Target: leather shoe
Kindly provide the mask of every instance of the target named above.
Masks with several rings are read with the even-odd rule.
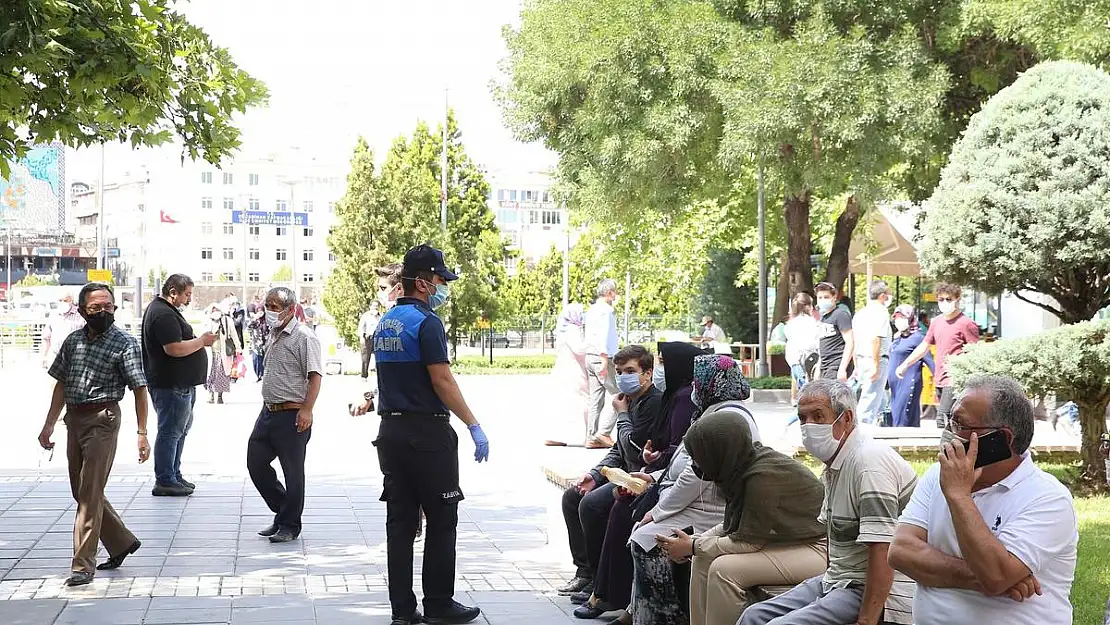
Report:
[[[574,594],[570,596],[570,600],[572,604],[577,605],[582,605],[587,604],[592,595],[592,589],[588,585],[589,592],[585,591]]]
[[[573,614],[576,618],[583,619],[595,619],[610,611],[614,611],[616,609],[604,601],[597,601],[595,605],[591,606],[588,603],[579,607],[574,610]]]
[[[452,601],[442,609],[436,610],[430,609],[425,605],[425,611],[424,622],[433,625],[458,625],[472,622],[480,616],[481,610],[476,607],[465,606],[455,601]]]
[[[196,486],[194,483],[188,481],[183,478],[179,477],[178,481],[181,485],[190,490],[195,490]]]
[[[576,593],[581,592],[589,585],[593,582],[592,578],[588,578],[580,576],[576,576],[564,586],[557,589],[558,594],[563,595],[572,595]]]
[[[84,571],[74,571],[66,581],[64,582],[65,586],[72,587],[87,585],[93,580],[93,573]]]
[[[114,556],[109,557],[107,561],[97,566],[97,570],[113,570],[119,568],[127,556],[136,552],[141,546],[141,541],[136,540],[128,549],[121,553]]]
[[[630,614],[626,610],[622,610],[619,615],[604,622],[603,625],[632,625],[632,619]]]
[[[271,525],[257,532],[259,536],[266,537],[270,537],[278,533],[280,528],[275,524],[271,524]]]
[[[280,543],[291,542],[297,538],[297,534],[288,529],[282,528],[268,538],[271,543]]]
[[[393,616],[390,625],[414,625],[425,622],[420,612],[417,610],[409,617],[397,616]]]
[[[178,497],[191,495],[194,491],[180,484],[175,483],[173,484],[156,484],[152,491],[152,496],[169,496]]]

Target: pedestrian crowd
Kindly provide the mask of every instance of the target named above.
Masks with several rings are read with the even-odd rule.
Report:
[[[824,467],[819,477],[802,463],[765,446],[748,400],[752,391],[739,363],[728,355],[706,353],[697,340],[659,343],[653,352],[641,345],[618,347],[605,315],[617,298],[613,282],[602,281],[592,312],[568,305],[557,328],[557,379],[570,383],[569,401],[560,403],[587,434],[586,444],[612,441],[604,458],[563,492],[562,505],[575,577],[558,591],[578,605],[573,614],[580,619],[606,618],[607,625],[939,625],[979,620],[1032,625],[1072,623],[1070,593],[1077,559],[1078,523],[1070,492],[1030,458],[1035,411],[1023,388],[1010,377],[975,375],[957,393],[945,361],[978,338],[978,328],[958,310],[959,288],[947,284],[936,287],[941,314],[923,335],[914,308],[900,305],[890,317],[891,292],[881,280],[870,284],[870,302],[853,316],[829,283],[795,297],[785,330],[788,358],[798,388],[797,415],[806,452]],[[938,421],[942,426],[937,461],[922,477],[890,446],[870,436],[863,424],[879,422],[889,384],[896,425],[918,425],[922,365],[935,371]],[[598,395],[611,402],[613,427],[609,432],[597,406]],[[586,384],[573,375],[578,361]]]

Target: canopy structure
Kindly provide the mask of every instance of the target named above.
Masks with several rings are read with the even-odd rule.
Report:
[[[915,206],[903,211],[884,204],[869,212],[866,218],[871,222],[867,224],[859,224],[849,250],[849,272],[856,274],[896,276],[920,276],[920,268],[915,247],[913,243],[915,217],[920,208]]]

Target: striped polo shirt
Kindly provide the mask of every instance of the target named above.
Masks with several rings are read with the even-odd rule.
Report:
[[[857,426],[850,435],[840,452],[821,477],[826,489],[820,520],[827,524],[829,564],[823,579],[825,591],[852,586],[862,588],[866,580],[869,553],[868,545],[874,543],[891,543],[900,515],[910,501],[917,482],[916,472],[893,448],[872,438]],[[912,612],[915,583],[905,575],[895,571],[894,582],[885,605],[884,622],[904,624],[913,623]]]
[[[321,346],[318,339],[308,325],[293,318],[279,331],[272,334],[264,356],[264,371],[262,387],[263,401],[268,404],[293,403],[304,403],[307,394],[309,373],[323,374]]]

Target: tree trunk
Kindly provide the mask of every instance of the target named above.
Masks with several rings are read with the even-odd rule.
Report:
[[[772,328],[779,321],[785,321],[789,314],[789,307],[791,296],[789,289],[789,280],[787,256],[784,251],[778,264],[779,269],[778,273],[779,277],[777,281],[776,296],[771,324]]]
[[[788,195],[784,202],[784,214],[787,227],[788,248],[787,256],[789,296],[791,297],[800,292],[813,292],[813,281],[811,263],[812,248],[810,222],[810,207],[811,195],[809,190],[805,190],[799,195]]]
[[[1094,401],[1083,401],[1077,400],[1080,412],[1080,423],[1082,431],[1081,457],[1083,462],[1082,475],[1088,486],[1102,490],[1106,489],[1106,470],[1104,459],[1100,453],[1101,440],[1103,435],[1107,433],[1106,422],[1106,413],[1107,407],[1110,402],[1110,396],[1104,396]]]
[[[835,285],[839,291],[843,292],[844,283],[849,274],[849,251],[854,232],[860,218],[860,206],[857,198],[854,194],[848,197],[844,209],[837,219],[827,267],[825,281]]]

